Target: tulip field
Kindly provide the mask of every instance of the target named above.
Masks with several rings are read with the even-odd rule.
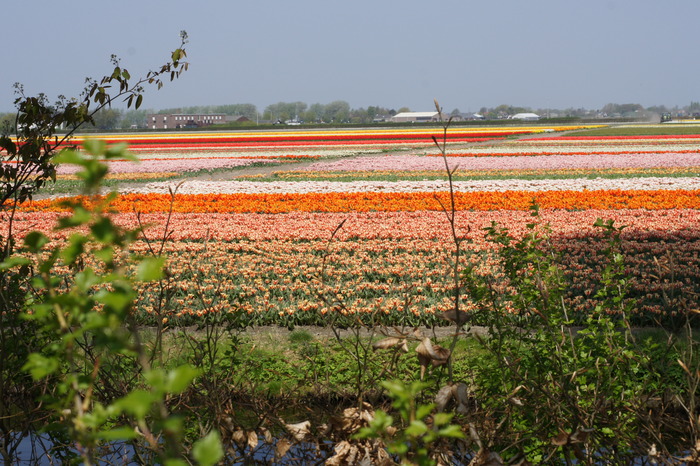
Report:
[[[390,325],[430,325],[445,323],[440,314],[452,307],[450,275],[454,244],[444,207],[451,204],[446,168],[452,169],[457,233],[465,250],[460,259],[486,273],[495,265],[483,229],[495,222],[519,236],[525,231],[533,202],[539,206],[540,222],[551,225],[551,244],[560,254],[569,285],[566,299],[573,316],[583,317],[595,307],[596,278],[600,276],[604,244],[594,223],[598,217],[626,226],[621,237],[634,304],[633,322],[642,325],[669,321],[698,304],[700,289],[700,124],[695,135],[587,136],[587,126],[449,128],[444,158],[431,139],[442,141],[442,128],[329,131],[259,131],[220,133],[163,133],[101,136],[110,143],[126,142],[141,162],[118,160],[107,163],[119,194],[111,203],[116,221],[126,227],[144,226],[144,237],[135,244],[137,251],[146,254],[163,238],[168,261],[167,287],[172,291],[164,303],[156,285],[143,285],[136,309],[144,322],[155,321],[190,324],[210,314],[229,315],[242,325],[316,325],[360,321]],[[43,230],[60,242],[70,233],[52,231],[64,212],[59,195],[38,196],[15,215],[13,231]],[[76,177],[73,167],[58,166],[58,182]],[[473,323],[479,323],[478,313],[466,295],[463,303]]]

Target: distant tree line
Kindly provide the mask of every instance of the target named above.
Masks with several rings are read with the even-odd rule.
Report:
[[[397,110],[378,106],[372,106],[354,109],[345,101],[339,100],[326,104],[315,103],[310,106],[303,102],[281,102],[267,106],[262,115],[262,119],[269,122],[277,122],[296,121],[310,123],[342,123],[365,124],[377,121],[383,121],[402,111],[410,110],[404,107]]]
[[[521,107],[506,105],[502,105],[492,108],[482,107],[478,113],[488,119],[502,119],[518,113],[533,112],[544,118],[563,118],[567,117],[582,118],[655,118],[662,114],[667,113],[677,116],[692,116],[700,111],[700,103],[692,102],[686,107],[668,107],[663,105],[651,106],[646,108],[639,104],[630,103],[626,104],[608,103],[600,109],[572,108],[561,109],[547,108],[540,108],[534,109],[527,107]]]
[[[148,109],[130,110],[126,111],[116,108],[104,108],[94,115],[94,129],[102,131],[138,129],[146,128],[146,114],[223,114],[233,117],[244,117],[251,122],[258,123],[297,122],[302,123],[369,124],[388,120],[397,113],[411,110],[407,107],[395,109],[378,106],[352,108],[347,101],[338,100],[326,104],[316,103],[309,105],[304,102],[280,102],[269,105],[260,113],[255,105],[250,103],[169,108],[158,110]],[[700,116],[700,102],[691,101],[687,107],[668,107],[661,105],[646,107],[633,103],[625,104],[609,103],[600,109],[570,108],[562,109],[521,107],[503,104],[495,107],[482,107],[476,113],[488,120],[504,119],[518,113],[533,112],[544,118],[560,118],[564,117],[583,118],[647,118],[652,119],[666,113],[676,116]],[[0,113],[0,128],[14,132],[15,113]],[[475,113],[463,113],[457,108],[448,113],[455,116],[472,117]]]

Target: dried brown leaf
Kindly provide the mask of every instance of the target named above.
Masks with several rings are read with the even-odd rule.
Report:
[[[434,345],[430,339],[426,337],[421,342],[416,349],[417,353],[424,358],[429,358],[431,363],[435,366],[445,364],[449,358],[450,354],[449,350],[438,345]]]
[[[450,352],[447,348],[440,347],[436,345],[435,348],[436,351],[440,357],[438,358],[432,359],[431,364],[435,367],[447,364],[449,360]]]
[[[461,382],[452,386],[452,392],[457,404],[456,411],[461,414],[466,414],[470,410],[468,409],[469,403],[468,386],[464,383]]]
[[[487,448],[483,448],[478,451],[476,456],[470,461],[469,466],[504,466],[503,460],[497,453],[491,452]]]
[[[588,429],[578,428],[574,433],[569,436],[569,442],[573,444],[578,443],[585,443],[590,435],[594,429]]]
[[[342,416],[338,419],[336,418],[335,423],[336,427],[346,433],[353,434],[362,427],[367,426],[374,418],[374,412],[369,404],[365,402],[363,405],[363,409],[359,409],[355,407],[345,409]]]
[[[557,436],[551,439],[551,444],[557,446],[563,446],[568,444],[569,438],[569,434],[565,432],[560,432]]]
[[[453,394],[458,403],[464,404],[468,404],[469,400],[468,391],[468,387],[465,383],[461,382],[452,386]]]
[[[678,364],[679,364],[684,371],[689,375],[691,375],[690,371],[687,366],[681,359],[677,359]]]
[[[259,429],[263,436],[264,440],[267,444],[271,444],[273,441],[273,437],[271,433],[268,428],[262,427]]]
[[[287,430],[293,437],[297,441],[302,441],[307,438],[310,434],[310,429],[311,425],[310,421],[305,421],[300,423],[294,424],[285,424],[285,427]]]
[[[244,430],[240,429],[235,430],[232,435],[232,439],[236,445],[240,447],[241,448],[245,448],[245,447],[247,440],[247,436]]]
[[[319,425],[318,430],[319,434],[324,437],[328,437],[330,435],[331,431],[331,425],[330,425],[326,423],[322,423],[324,424]]]
[[[450,385],[444,385],[438,392],[435,398],[435,404],[438,412],[443,412],[447,405],[454,396],[453,391],[454,386]]]
[[[648,452],[648,456],[653,459],[656,459],[657,455],[658,457],[658,452],[655,444],[652,444]]]
[[[428,338],[424,338],[421,342],[416,348],[415,350],[418,355],[430,359],[433,352],[432,341]]]
[[[349,457],[353,448],[353,447],[349,442],[345,441],[341,441],[336,444],[334,448],[334,455],[326,460],[325,464],[332,466],[338,466],[346,464],[352,464]]]
[[[401,347],[405,346],[406,342],[405,338],[389,337],[378,341],[373,344],[373,349],[377,350],[378,349],[389,349],[397,347]],[[406,353],[407,351],[407,345],[406,347]]]
[[[282,438],[277,441],[275,448],[275,461],[278,461],[286,455],[291,446],[290,442],[286,438]]]
[[[365,409],[361,411],[360,415],[360,419],[366,423],[368,426],[374,419],[374,411]]]
[[[258,445],[259,441],[257,433],[254,431],[249,431],[247,435],[247,443],[251,450],[256,448]]]

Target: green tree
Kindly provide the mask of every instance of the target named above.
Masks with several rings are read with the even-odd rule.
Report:
[[[155,113],[155,111],[151,109],[131,109],[123,113],[123,117],[120,123],[121,128],[125,129],[129,129],[134,126],[138,128],[144,128],[147,124],[146,118],[147,114]]]
[[[278,103],[269,105],[265,110],[263,114],[263,119],[271,121],[280,121],[285,122],[303,114],[307,108],[307,104],[303,102],[279,102]]]
[[[325,121],[329,122],[340,123],[348,120],[350,113],[350,105],[345,101],[338,100],[330,103],[326,105],[324,109],[324,113],[323,117]]]
[[[379,107],[373,106],[369,106],[366,111],[369,122],[373,121],[375,117],[379,114]]]
[[[302,119],[307,122],[319,122],[323,121],[324,105],[319,103],[314,103],[301,115]]]
[[[15,114],[9,113],[0,114],[0,134],[13,134],[15,131]]]
[[[253,104],[248,103],[244,104],[234,104],[222,105],[214,107],[214,111],[211,113],[221,113],[232,116],[243,116],[251,120],[256,120],[258,112],[257,107]]]
[[[101,130],[113,130],[119,128],[122,118],[123,113],[121,110],[114,108],[103,108],[94,113],[92,123],[95,128]]]

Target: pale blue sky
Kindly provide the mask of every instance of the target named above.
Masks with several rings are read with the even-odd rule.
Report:
[[[147,92],[142,107],[158,109],[179,106],[254,103],[261,112],[267,105],[281,101],[302,101],[309,104],[345,100],[354,108],[376,105],[397,109],[406,106],[416,111],[430,110],[436,97],[446,110],[478,111],[479,107],[506,104],[536,108],[599,108],[609,102],[681,106],[700,100],[700,2],[696,0],[529,0],[474,1],[460,0],[358,0],[352,1],[314,0],[279,1],[275,0],[125,0],[110,2],[99,0],[7,0],[2,6],[2,66],[0,70],[0,111],[13,111],[13,82],[23,82],[28,93],[79,95],[85,76],[99,77],[112,71],[108,56],[115,52],[133,76],[162,64],[177,45],[182,28],[190,34],[187,48],[191,69],[177,81]]]

